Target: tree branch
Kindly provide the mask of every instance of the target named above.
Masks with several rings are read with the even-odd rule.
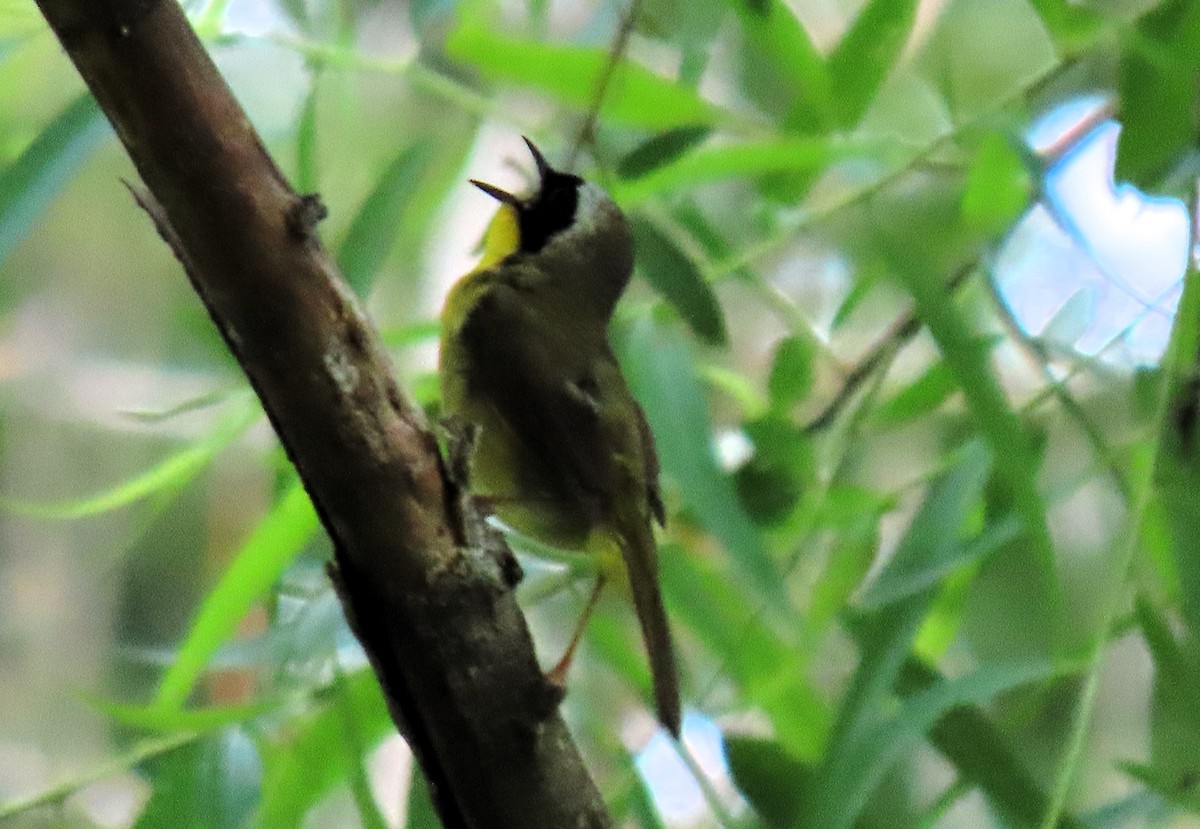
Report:
[[[153,217],[181,260],[195,288],[260,398],[335,545],[335,579],[347,613],[380,678],[392,712],[426,773],[444,824],[449,827],[604,827],[612,824],[556,709],[558,698],[540,672],[525,623],[512,595],[519,571],[504,545],[469,544],[486,538],[464,509],[422,413],[399,391],[384,351],[355,299],[312,231],[323,210],[315,199],[294,193],[267,153],[174,0],[38,0],[39,7],[109,118],[153,197]]]

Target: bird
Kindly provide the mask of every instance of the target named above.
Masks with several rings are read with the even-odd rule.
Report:
[[[441,314],[439,376],[443,416],[469,424],[477,433],[468,480],[472,496],[509,527],[552,547],[589,553],[596,561],[597,581],[565,653],[547,677],[561,686],[587,622],[605,587],[610,584],[632,599],[648,657],[657,718],[675,738],[681,731],[681,703],[675,652],[660,586],[654,524],[665,526],[665,511],[659,487],[659,467],[650,426],[622,373],[609,342],[608,329],[616,304],[633,276],[634,245],[626,218],[603,188],[576,175],[555,170],[531,140],[525,139],[539,174],[537,188],[523,197],[472,178],[471,183],[500,203],[485,233],[480,263],[451,287]]]

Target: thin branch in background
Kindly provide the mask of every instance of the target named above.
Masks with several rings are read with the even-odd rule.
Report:
[[[918,334],[922,327],[921,320],[911,311],[907,316],[895,323],[889,331],[845,377],[842,386],[821,412],[804,426],[804,431],[810,435],[828,428],[850,401],[861,386],[879,370],[885,370],[900,350]],[[959,269],[946,285],[949,293],[954,296],[979,264],[973,261]]]
[[[565,165],[565,169],[574,170],[583,149],[593,144],[600,111],[616,71],[627,50],[629,42],[636,24],[642,0],[632,0],[622,19],[609,51],[608,59],[597,83],[588,113],[574,140]]]

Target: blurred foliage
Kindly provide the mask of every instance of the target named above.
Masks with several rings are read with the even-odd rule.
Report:
[[[301,191],[319,191],[332,216],[321,229],[353,289],[366,299],[413,397],[436,414],[432,353],[439,299],[489,210],[463,186],[485,163],[500,171],[521,133],[609,189],[631,217],[640,277],[619,311],[612,340],[657,437],[670,520],[660,543],[663,586],[678,640],[690,718],[685,742],[650,763],[647,672],[628,608],[605,604],[590,628],[564,707],[620,825],[758,827],[1172,827],[1200,817],[1200,287],[1187,279],[1168,351],[1158,366],[1133,372],[1023,337],[990,284],[997,251],[1029,210],[1046,206],[1044,172],[1070,145],[1035,148],[1027,130],[1039,116],[1083,95],[1100,95],[1122,123],[1115,178],[1158,194],[1195,198],[1200,120],[1200,0],[640,0],[626,49],[615,55],[628,3],[531,0],[194,0],[183,4],[281,166]],[[0,506],[5,517],[0,575],[19,602],[0,632],[0,695],[17,703],[0,708],[0,821],[6,825],[206,826],[437,825],[425,784],[405,763],[382,764],[388,711],[323,577],[327,547],[312,509],[175,264],[118,183],[135,175],[31,2],[0,0]],[[580,604],[572,573],[534,565],[523,595],[545,656],[554,652]],[[89,807],[89,786],[117,777],[141,794],[116,823]],[[5,771],[18,745],[36,745],[54,773],[9,791]],[[704,764],[700,721],[718,724],[724,764]],[[678,774],[702,783],[681,807]],[[30,587],[47,573],[59,604]]]

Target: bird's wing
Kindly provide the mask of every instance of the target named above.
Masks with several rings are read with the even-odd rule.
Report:
[[[467,380],[470,396],[488,400],[522,445],[522,459],[535,469],[535,484],[558,498],[573,499],[596,522],[602,518],[604,499],[616,482],[614,448],[600,418],[606,401],[601,398],[596,372],[597,351],[607,351],[602,327],[590,332],[576,320],[565,326],[537,295],[536,274],[522,273],[518,265],[506,265],[488,291],[480,297],[464,321],[458,337],[472,368]]]
[[[643,463],[647,500],[653,515],[661,528],[666,526],[665,506],[662,500],[659,482],[660,466],[651,429],[641,406],[635,402],[638,429]]]

